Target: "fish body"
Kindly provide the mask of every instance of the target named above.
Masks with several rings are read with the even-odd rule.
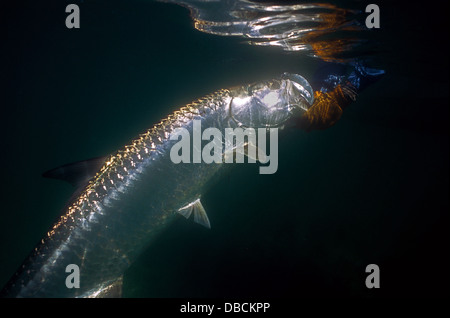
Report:
[[[313,92],[307,81],[299,75],[285,73],[280,78],[230,89],[223,89],[196,101],[176,111],[125,146],[106,158],[97,172],[69,202],[61,215],[34,249],[0,294],[5,297],[90,297],[121,296],[122,275],[146,246],[180,214],[188,217],[193,211],[196,221],[208,227],[209,221],[200,202],[201,197],[210,182],[224,167],[224,163],[186,163],[176,164],[171,160],[170,152],[177,140],[172,134],[181,127],[192,134],[195,120],[199,120],[203,128],[215,128],[219,129],[244,127],[263,128],[281,127],[293,117],[304,113],[313,102]],[[66,269],[71,263],[79,266],[80,288],[67,288],[66,281],[69,274]]]

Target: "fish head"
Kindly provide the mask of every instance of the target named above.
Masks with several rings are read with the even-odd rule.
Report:
[[[284,73],[283,75],[277,78],[244,86],[234,92],[230,105],[230,115],[237,124],[242,127],[262,128],[281,127],[290,119],[300,117],[306,112],[313,103],[314,99],[313,89],[306,79],[297,74]]]

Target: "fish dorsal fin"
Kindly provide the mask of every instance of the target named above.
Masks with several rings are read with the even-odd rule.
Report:
[[[210,229],[211,228],[209,219],[204,208],[201,203],[200,198],[199,198],[194,201],[179,209],[177,212],[184,216],[185,218],[189,218],[192,213],[194,213],[194,222],[195,222],[204,226]]]
[[[79,187],[87,182],[92,179],[104,163],[107,157],[104,156],[76,162],[68,164],[55,168],[43,173],[42,177],[57,179],[65,181],[76,187]]]

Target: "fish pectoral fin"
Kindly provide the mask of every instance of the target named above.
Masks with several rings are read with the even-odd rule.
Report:
[[[227,162],[234,162],[234,157],[236,152],[237,153],[242,154],[253,160],[254,162],[259,161],[262,163],[266,163],[268,160],[266,154],[257,147],[254,143],[250,142],[245,142],[245,143],[239,146],[235,146],[224,152],[224,161]]]
[[[248,142],[245,144],[246,146],[244,149],[244,155],[254,160],[255,161],[259,161],[262,163],[266,163],[268,160],[266,154],[253,143],[252,142]]]
[[[210,229],[211,228],[209,219],[204,208],[201,203],[200,198],[199,198],[194,201],[179,209],[177,212],[182,215],[186,218],[189,218],[193,211],[194,217],[194,222],[195,222],[206,227]]]

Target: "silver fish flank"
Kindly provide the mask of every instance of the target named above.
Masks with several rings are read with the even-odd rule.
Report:
[[[196,221],[209,227],[209,221],[199,199],[212,179],[224,168],[225,164],[174,164],[169,157],[171,147],[178,141],[169,139],[175,128],[184,128],[192,133],[194,120],[200,120],[203,128],[215,127],[222,131],[226,128],[249,127],[256,128],[281,127],[293,117],[301,116],[313,103],[313,91],[308,82],[299,75],[285,73],[279,78],[234,88],[220,90],[181,108],[108,157],[95,175],[68,204],[59,218],[49,230],[2,291],[0,296],[13,297],[90,297],[121,296],[122,277],[125,271],[143,250],[179,213],[188,217],[193,211]],[[80,288],[67,289],[65,282],[67,275],[65,269],[68,264],[77,264],[80,269]]]

